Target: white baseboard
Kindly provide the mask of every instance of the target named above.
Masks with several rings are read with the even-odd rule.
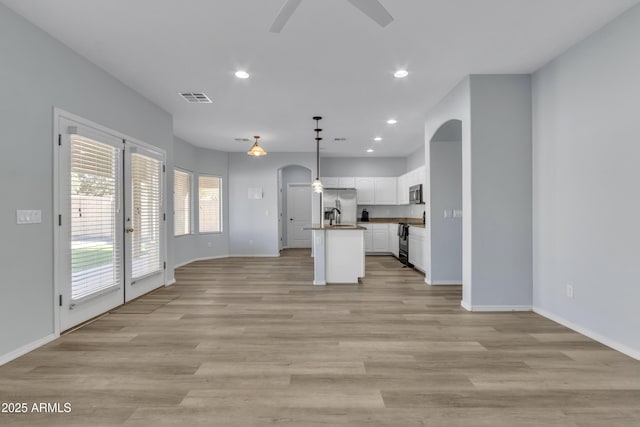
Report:
[[[462,285],[461,281],[437,281],[429,282],[425,281],[428,285],[435,286],[447,286],[454,285],[458,286]]]
[[[328,284],[325,282],[327,281],[315,281],[314,279],[313,284],[313,285],[317,285],[319,286]]]
[[[170,286],[176,283],[176,279],[174,277],[173,279],[169,281],[164,285],[166,286]]]
[[[1,356],[0,357],[0,366],[1,366],[15,359],[36,349],[56,339],[59,336],[56,334],[51,334],[32,342],[27,344],[19,348]]]
[[[541,308],[535,306],[531,309],[536,313],[551,320],[577,332],[603,344],[611,348],[637,360],[640,360],[640,350],[634,349],[586,328],[566,319],[549,312]]]
[[[461,301],[461,306],[469,311],[476,312],[499,312],[522,311],[532,311],[532,305],[469,305]]]

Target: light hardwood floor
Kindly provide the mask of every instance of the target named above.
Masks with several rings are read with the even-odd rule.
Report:
[[[0,425],[61,426],[263,425],[306,426],[364,425],[415,426],[640,426],[640,363],[533,313],[468,313],[460,307],[461,287],[427,287],[419,273],[404,268],[392,257],[367,257],[367,276],[360,285],[312,286],[312,261],[307,250],[290,250],[278,258],[227,259],[197,262],[176,270],[177,284],[149,295],[0,368],[0,402],[70,402],[73,410],[67,414],[0,414]]]

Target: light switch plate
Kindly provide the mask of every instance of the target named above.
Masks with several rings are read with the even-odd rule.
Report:
[[[16,219],[18,224],[37,224],[41,223],[42,219],[42,210],[17,210]]]
[[[453,217],[456,218],[462,218],[462,214],[463,214],[462,210],[453,210]]]

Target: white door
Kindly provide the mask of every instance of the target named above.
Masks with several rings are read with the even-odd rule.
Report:
[[[287,239],[289,248],[311,248],[311,231],[303,229],[311,226],[311,205],[312,201],[311,194],[311,184],[288,184],[287,191]]]
[[[76,127],[62,126],[60,130],[67,133],[60,134],[58,158],[58,204],[59,210],[58,223],[57,280],[59,292],[58,301],[60,312],[60,329],[65,330],[122,304],[124,299],[123,230],[122,202],[123,192],[122,178],[123,170],[123,140],[96,131],[84,130],[80,136]]]
[[[128,191],[125,200],[125,216],[124,220],[125,238],[125,300],[130,301],[164,284],[164,228],[163,171],[163,158],[162,154],[136,144],[127,142],[125,153],[125,187]]]
[[[55,299],[59,309],[59,327],[63,331],[110,310],[164,284],[164,272],[165,224],[163,192],[164,155],[96,129],[61,117],[59,123],[57,207],[59,212],[56,242],[56,286],[59,292]]]

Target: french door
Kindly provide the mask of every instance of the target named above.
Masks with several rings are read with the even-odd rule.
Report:
[[[164,154],[148,147],[60,117],[59,124],[58,169],[58,226],[56,264],[60,330],[66,330],[150,291],[164,284],[165,219],[164,214]]]

